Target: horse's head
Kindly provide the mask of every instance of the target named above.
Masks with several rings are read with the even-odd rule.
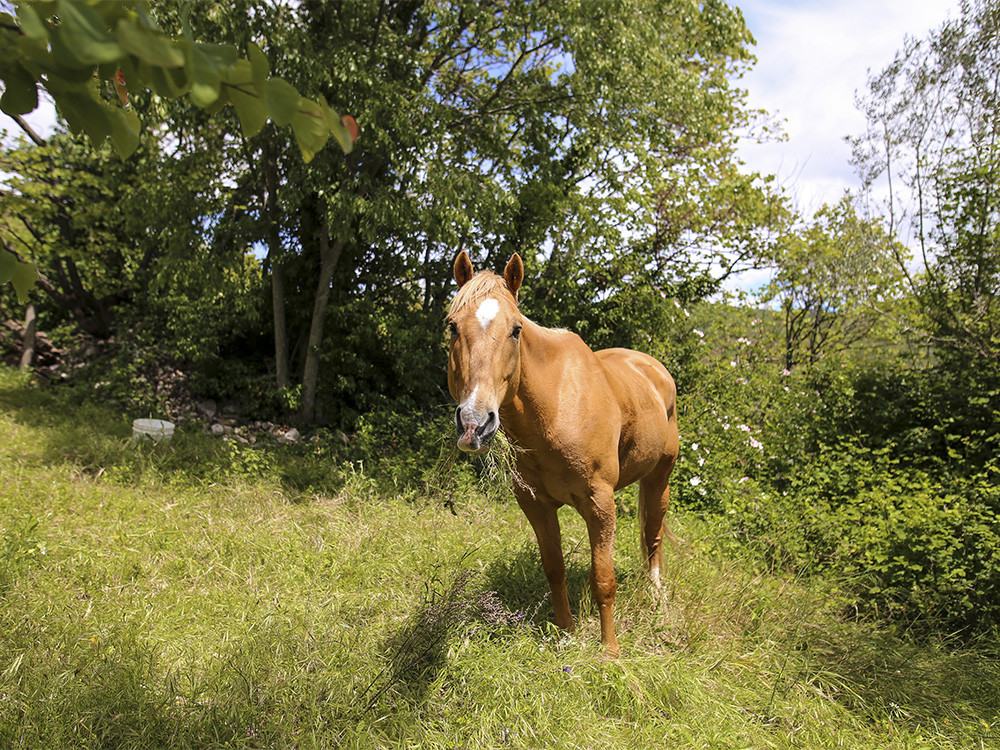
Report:
[[[523,319],[518,309],[516,295],[523,278],[524,268],[519,256],[515,253],[508,262],[502,278],[490,272],[475,274],[469,256],[463,250],[455,260],[454,273],[459,289],[452,303],[447,320],[450,337],[450,351],[448,363],[448,383],[450,393],[458,404],[455,415],[459,448],[468,452],[484,452],[499,428],[499,407],[513,397],[519,385],[520,367],[520,336]]]

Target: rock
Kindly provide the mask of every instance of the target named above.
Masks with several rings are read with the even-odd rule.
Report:
[[[224,434],[225,430],[224,425],[217,423],[211,424],[210,430],[213,435],[219,436]]]
[[[293,427],[284,433],[284,438],[286,442],[292,443],[296,442],[301,439],[301,433],[297,429]]]
[[[199,413],[209,420],[214,419],[218,410],[216,402],[212,399],[204,399],[196,402],[196,407]]]

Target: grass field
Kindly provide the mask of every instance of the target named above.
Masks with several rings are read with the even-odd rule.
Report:
[[[220,440],[182,432],[164,449],[132,444],[126,417],[39,391],[8,371],[0,372],[0,748],[1000,748],[1000,677],[995,644],[955,650],[849,618],[835,582],[805,581],[764,569],[757,558],[732,544],[707,519],[676,513],[670,521],[692,549],[667,550],[666,601],[657,600],[640,574],[635,517],[620,517],[616,562],[619,580],[617,619],[624,656],[614,661],[601,657],[596,616],[587,589],[589,556],[583,524],[570,510],[562,518],[577,634],[566,636],[550,627],[548,590],[527,525],[516,506],[467,488],[433,496],[386,492],[360,468],[329,466],[330,486],[291,481],[280,452],[230,449]]]

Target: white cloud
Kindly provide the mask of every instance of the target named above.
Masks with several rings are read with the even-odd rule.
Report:
[[[757,42],[757,64],[741,83],[749,92],[749,105],[763,109],[783,120],[787,141],[762,145],[746,144],[741,152],[751,168],[776,175],[796,199],[800,209],[809,215],[823,204],[837,201],[845,190],[858,184],[849,162],[851,150],[843,138],[862,132],[866,122],[854,106],[855,92],[865,88],[869,71],[880,72],[901,48],[906,35],[922,37],[957,12],[957,0],[843,0],[833,3],[822,0],[746,0],[738,3]]]
[[[865,119],[855,106],[855,93],[865,89],[869,73],[879,73],[903,46],[906,35],[922,38],[949,18],[957,16],[959,0],[838,0],[736,0],[756,41],[756,65],[739,84],[749,92],[749,106],[762,109],[781,121],[786,140],[758,145],[747,142],[740,149],[749,169],[775,176],[807,218],[824,204],[837,202],[846,190],[858,187],[858,180],[850,163],[851,151],[844,138],[864,131]],[[728,289],[756,289],[767,280],[767,272],[750,272],[726,283]]]

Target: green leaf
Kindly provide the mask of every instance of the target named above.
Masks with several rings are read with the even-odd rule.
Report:
[[[244,135],[249,137],[258,133],[267,120],[268,112],[265,102],[254,87],[252,80],[253,73],[251,63],[246,60],[239,59],[230,67],[226,88],[232,101],[235,105]]]
[[[265,105],[272,120],[279,126],[290,124],[299,111],[299,104],[301,97],[296,89],[281,78],[273,78],[268,80],[263,92]]]
[[[302,98],[300,110],[296,112],[291,122],[292,128],[305,162],[309,163],[318,151],[322,149],[328,139],[330,132],[322,111],[316,103]]]
[[[140,125],[138,115],[132,110],[125,110],[112,107],[108,113],[111,127],[110,138],[117,153],[123,158],[130,156],[138,148]]]
[[[45,24],[32,6],[22,3],[17,6],[17,22],[22,32],[27,36],[34,39],[48,39],[48,29]]]
[[[91,65],[82,61],[77,57],[74,47],[65,40],[66,33],[61,26],[56,28],[50,38],[49,42],[51,49],[51,57],[46,67],[59,70],[59,75],[80,83],[90,77],[92,69]]]
[[[19,64],[15,64],[5,72],[3,77],[5,88],[3,94],[0,98],[0,109],[10,115],[21,115],[32,111],[38,106],[38,97],[35,78]]]
[[[244,136],[249,138],[258,133],[262,129],[268,118],[267,109],[261,97],[253,94],[249,94],[238,88],[230,88],[229,93],[238,115]]]
[[[80,62],[89,65],[109,62],[122,56],[122,48],[106,28],[100,17],[87,4],[65,0],[59,0],[55,6],[60,19],[59,34],[63,42]]]
[[[255,43],[251,42],[247,45],[248,57],[252,70],[252,76],[255,89],[259,92],[264,92],[267,79],[270,73],[270,64],[268,59],[261,49]]]
[[[178,44],[163,34],[129,19],[122,18],[117,24],[116,28],[121,46],[129,53],[152,66],[163,68],[178,68],[185,64],[185,57]]]
[[[20,261],[4,249],[0,248],[0,284],[12,281],[19,302],[25,305],[28,301],[28,294],[39,278],[39,274],[34,265]]]
[[[253,91],[252,72],[251,64],[246,60],[238,59],[229,68],[227,72],[226,81],[232,87],[236,87],[248,92]]]
[[[349,129],[346,125],[344,119],[336,114],[326,103],[322,96],[320,96],[319,113],[328,131],[333,134],[344,153],[347,154],[353,150],[354,137]]]
[[[231,101],[230,93],[228,88],[225,87],[220,90],[220,95],[217,100],[205,108],[206,113],[210,115],[215,115],[222,111]]]
[[[219,68],[224,69],[232,67],[239,59],[239,55],[237,50],[234,46],[225,44],[200,43],[194,43],[193,47],[214,61]]]
[[[153,90],[158,94],[166,98],[176,98],[187,92],[190,88],[190,83],[186,70],[182,68],[167,68],[155,66],[148,66],[148,79],[152,85]]]
[[[190,45],[188,71],[191,81],[191,98],[196,105],[206,109],[211,106],[220,98],[222,82],[227,80],[232,68],[238,61],[238,54],[234,46],[228,45],[197,43],[191,45],[185,40],[183,44]]]
[[[202,108],[206,108],[212,104],[219,98],[222,79],[222,74],[218,62],[199,45],[194,45],[190,56],[192,82],[190,94],[193,103]]]
[[[111,132],[112,127],[109,116],[107,106],[87,94],[77,91],[67,90],[57,95],[53,92],[57,107],[65,118],[72,132],[76,133],[85,132],[95,147],[99,147]]]

